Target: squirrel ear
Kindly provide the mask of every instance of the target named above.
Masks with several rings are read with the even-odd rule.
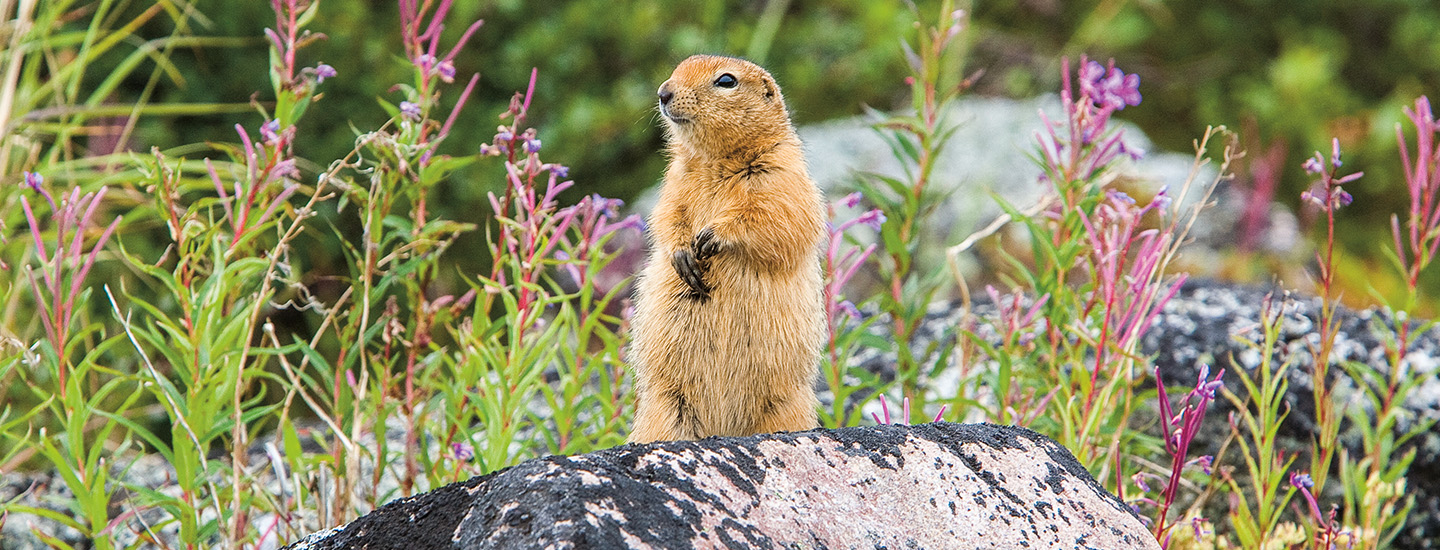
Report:
[[[773,101],[778,93],[777,86],[771,78],[767,76],[762,79],[764,86],[766,99]]]

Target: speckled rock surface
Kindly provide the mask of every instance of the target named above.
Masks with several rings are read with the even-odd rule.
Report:
[[[345,527],[294,543],[292,549],[370,548],[467,548],[930,548],[1160,548],[1141,523],[1122,503],[1104,491],[1061,445],[1026,429],[996,425],[935,423],[911,427],[894,425],[625,446],[574,457],[548,457],[387,505]]]

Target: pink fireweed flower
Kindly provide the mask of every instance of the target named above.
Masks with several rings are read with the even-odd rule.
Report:
[[[878,399],[881,407],[881,413],[877,414],[872,412],[872,418],[877,424],[884,425],[909,425],[909,419],[911,415],[911,407],[909,397],[902,398],[902,416],[892,420],[890,409],[888,403],[884,394],[880,394]],[[948,405],[942,405],[939,411],[932,421],[937,422],[941,421]]]
[[[1186,460],[1190,446],[1200,429],[1203,418],[1218,388],[1222,386],[1223,369],[1213,378],[1209,378],[1209,365],[1201,363],[1195,386],[1179,401],[1180,409],[1177,414],[1172,407],[1158,366],[1154,369],[1162,427],[1165,432],[1163,439],[1167,453],[1171,455],[1171,465],[1167,482],[1161,491],[1161,500],[1156,533],[1161,537],[1170,528],[1166,526],[1166,518],[1177,494],[1182,473],[1187,466],[1200,465],[1209,475],[1212,457],[1204,456],[1194,460]]]
[[[1045,133],[1036,135],[1041,147],[1041,163],[1046,170],[1045,179],[1058,178],[1067,181],[1086,180],[1110,164],[1120,155],[1138,159],[1144,152],[1127,146],[1122,139],[1123,132],[1109,128],[1108,122],[1112,114],[1126,106],[1134,106],[1140,104],[1139,77],[1116,69],[1113,60],[1106,66],[1082,57],[1078,73],[1079,87],[1077,98],[1073,89],[1068,59],[1062,62],[1062,87],[1060,93],[1065,116],[1064,121],[1053,121],[1041,111],[1040,115],[1046,128]]]
[[[1152,489],[1143,481],[1147,474],[1142,473],[1138,473],[1131,476],[1132,481],[1142,492],[1147,493]]]
[[[1414,108],[1406,107],[1403,112],[1415,127],[1416,144],[1413,157],[1401,125],[1397,122],[1395,130],[1409,197],[1409,211],[1403,226],[1398,216],[1392,216],[1392,231],[1395,250],[1407,272],[1408,284],[1413,288],[1422,270],[1440,253],[1440,140],[1435,139],[1440,132],[1440,122],[1435,119],[1428,97],[1422,96],[1415,100]]]
[[[873,209],[863,214],[855,219],[855,223],[869,227],[876,231],[880,231],[887,218],[882,211],[878,209]]]

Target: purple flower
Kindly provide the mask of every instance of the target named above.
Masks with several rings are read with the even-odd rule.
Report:
[[[1191,521],[1195,538],[1199,539],[1203,536],[1211,533],[1204,528],[1204,524],[1209,520],[1199,517],[1194,517]]]
[[[568,177],[569,167],[558,164],[548,164],[550,172],[558,178],[564,179]],[[619,202],[623,204],[623,200]]]
[[[421,54],[414,59],[413,65],[419,68],[427,74],[436,66],[437,60],[434,56],[427,54]]]
[[[1145,154],[1144,150],[1128,144],[1123,140],[1118,140],[1119,154],[1123,154],[1136,161],[1141,160]]]
[[[437,70],[442,80],[447,83],[453,82],[456,74],[456,69],[451,61],[442,61],[439,65]]]
[[[44,181],[44,177],[40,174],[36,172],[24,171],[24,184],[34,191],[37,192],[41,192],[41,186]]]
[[[1104,66],[1095,61],[1090,61],[1082,66],[1079,71],[1080,83],[1080,89],[1082,96],[1093,98],[1098,97],[1102,94],[1098,88],[1098,84],[1104,79],[1105,71]]]
[[[1320,174],[1324,171],[1322,158],[1319,152],[1317,151],[1314,156],[1308,159],[1302,164],[1302,168],[1308,173],[1313,174]]]
[[[40,173],[25,171],[24,176],[23,184],[46,199],[47,203],[51,206],[52,212],[56,207],[55,202],[52,196],[42,186],[44,178]]]
[[[632,214],[619,222],[607,225],[605,232],[606,234],[624,229],[633,229],[640,233],[644,233],[646,229],[646,224],[644,218],[636,214]]]
[[[537,138],[533,138],[525,141],[523,146],[525,151],[530,154],[538,153],[541,149],[541,140]]]
[[[1139,74],[1125,74],[1117,68],[1111,68],[1109,74],[1104,83],[1105,99],[1107,103],[1114,106],[1117,110],[1121,110],[1126,106],[1135,106],[1141,103],[1142,97],[1139,91]]]
[[[1168,210],[1174,200],[1168,195],[1168,186],[1162,188],[1153,198],[1150,204],[1147,208],[1153,208],[1163,211]]]
[[[1140,489],[1142,493],[1146,493],[1150,492],[1150,487],[1144,482],[1142,474],[1136,473],[1138,474],[1133,475],[1132,478],[1133,483]]]
[[[278,141],[278,133],[280,129],[280,123],[276,120],[269,120],[262,125],[259,130],[263,140],[268,143],[274,143]]]
[[[1333,167],[1338,168],[1342,166],[1340,145],[1337,138],[1332,138],[1332,156],[1331,160]]]
[[[273,168],[272,175],[276,178],[293,178],[299,174],[294,159],[286,159],[277,163]]]
[[[855,208],[863,197],[863,193],[856,191],[858,192],[853,192],[840,199],[839,204],[847,208]]]
[[[1143,100],[1139,90],[1139,74],[1127,74],[1111,65],[1107,73],[1106,67],[1095,61],[1089,61],[1079,70],[1081,95],[1088,98],[1096,105],[1121,110],[1127,106],[1136,106]]]
[[[512,133],[503,127],[501,127],[498,131],[494,138],[496,143],[507,142],[513,141],[514,137]]]
[[[1193,461],[1200,466],[1207,475],[1213,475],[1212,469],[1213,461],[1213,455],[1203,455]]]
[[[400,113],[404,119],[414,121],[419,120],[421,114],[421,110],[419,105],[415,103],[407,101],[402,101],[399,106]]]
[[[460,461],[468,462],[474,458],[474,447],[468,444],[458,442],[451,445],[453,456]]]
[[[1308,474],[1296,473],[1291,473],[1290,480],[1291,485],[1298,489],[1308,489],[1313,487],[1314,485],[1313,479]]]
[[[1338,206],[1347,206],[1353,202],[1353,196],[1342,189],[1337,189],[1333,196]]]
[[[315,68],[316,83],[321,83],[328,78],[334,77],[338,74],[334,67],[324,63],[320,63]]]
[[[623,207],[625,201],[618,199],[612,199],[604,197],[598,194],[591,194],[591,200],[596,211],[599,212],[608,219],[612,219],[619,215],[619,208]]]
[[[876,231],[880,231],[887,218],[882,211],[878,209],[873,209],[863,214],[856,219],[856,223],[865,225]]]
[[[1200,369],[1195,390],[1208,399],[1213,399],[1217,390],[1224,385],[1222,381],[1224,371],[1223,370],[1212,380],[1207,380],[1209,377],[1209,364],[1201,363]]]
[[[858,321],[861,317],[861,313],[855,305],[847,300],[840,303],[837,305],[839,311],[852,319]]]

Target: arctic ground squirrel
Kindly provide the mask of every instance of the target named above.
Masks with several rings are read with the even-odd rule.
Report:
[[[718,56],[694,56],[684,60],[658,90],[660,112],[667,131],[669,162],[659,200],[649,219],[650,255],[638,281],[629,357],[638,374],[638,408],[630,442],[689,439],[811,429],[817,426],[817,401],[813,388],[826,329],[823,307],[821,249],[825,219],[821,195],[808,174],[800,141],[792,126],[779,87],[767,70],[745,60]]]

